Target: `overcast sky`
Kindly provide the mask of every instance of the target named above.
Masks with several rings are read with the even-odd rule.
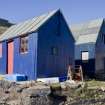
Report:
[[[4,18],[9,20],[11,22],[15,23],[26,20],[27,19],[37,16],[52,10],[57,9],[61,9],[66,19],[69,24],[78,23],[82,22],[83,21],[91,20],[92,19],[101,18],[105,17],[105,0],[0,0],[0,18]]]

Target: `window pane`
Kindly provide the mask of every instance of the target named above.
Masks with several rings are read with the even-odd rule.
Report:
[[[26,37],[21,37],[20,40],[20,53],[24,53],[28,52],[28,36],[24,36]]]
[[[58,48],[56,47],[52,47],[51,50],[52,55],[58,55]]]
[[[89,53],[87,52],[82,52],[82,60],[88,60],[89,58]]]

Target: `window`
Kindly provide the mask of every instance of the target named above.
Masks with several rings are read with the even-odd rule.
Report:
[[[88,61],[89,57],[89,52],[87,51],[83,51],[82,54],[82,61]]]
[[[2,56],[2,43],[0,43],[0,59]]]
[[[20,40],[20,53],[24,53],[23,54],[28,52],[28,36],[23,36],[25,37],[21,37]]]
[[[58,48],[56,47],[52,47],[51,50],[51,54],[54,55],[58,55]]]

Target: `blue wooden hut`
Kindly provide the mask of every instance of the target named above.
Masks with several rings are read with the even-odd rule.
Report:
[[[82,65],[83,70],[84,74],[84,76],[94,78],[94,77],[100,79],[105,79],[105,23],[104,19],[94,19],[96,20],[91,20],[80,24],[76,24],[71,26],[71,30],[75,39],[75,65]]]
[[[34,18],[18,24],[12,26],[4,33],[0,36],[0,74],[25,74],[28,78],[30,80],[34,80],[38,78],[53,77],[59,77],[66,76],[67,74],[68,64],[73,65],[74,63],[74,39],[65,20],[63,15],[60,10],[56,10],[50,12]]]

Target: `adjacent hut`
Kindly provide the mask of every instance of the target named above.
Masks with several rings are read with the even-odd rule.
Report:
[[[50,12],[40,16],[12,26],[4,33],[0,36],[0,74],[23,74],[27,76],[29,80],[34,80],[38,78],[53,77],[63,77],[67,75],[68,64],[72,65],[74,64],[74,39],[64,18],[60,10],[56,10],[51,12]]]
[[[95,19],[97,20],[93,20],[85,22],[81,24],[72,25],[71,28],[71,30],[75,39],[75,65],[82,65],[83,70],[84,74],[84,76],[92,78],[105,79],[105,23],[104,19]]]

